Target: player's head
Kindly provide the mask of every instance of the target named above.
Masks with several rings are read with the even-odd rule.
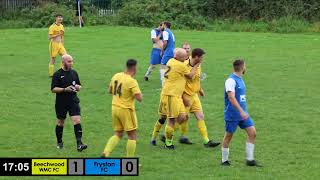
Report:
[[[162,21],[159,25],[158,30],[159,28],[162,32],[164,29],[164,23]]]
[[[184,62],[187,58],[188,60],[188,55],[186,51],[182,48],[176,48],[174,51],[174,58],[179,61]]]
[[[170,30],[171,26],[171,23],[167,21],[165,21],[164,23],[163,21],[164,27],[165,28],[169,28]]]
[[[60,14],[56,14],[55,17],[56,23],[62,23],[63,19],[63,16]]]
[[[197,63],[202,62],[202,60],[205,54],[204,50],[200,48],[195,48],[194,50],[193,48],[191,55],[193,60]]]
[[[182,48],[186,50],[186,52],[190,55],[191,46],[190,45],[188,42],[185,42],[182,44]]]
[[[244,74],[245,74],[246,70],[246,68],[244,60],[240,59],[238,59],[233,62],[233,66],[234,72],[238,72]]]
[[[70,70],[72,68],[73,64],[73,59],[71,55],[67,54],[66,54],[62,56],[62,63],[65,70]]]
[[[128,72],[132,75],[135,75],[137,70],[136,65],[137,67],[137,61],[134,59],[128,59],[126,63],[126,67],[127,71]]]

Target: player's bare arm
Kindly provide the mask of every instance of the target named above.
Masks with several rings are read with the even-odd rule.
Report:
[[[61,34],[61,42],[64,46],[64,32],[63,31],[59,34]]]
[[[143,102],[142,101],[143,96],[142,93],[138,93],[134,95],[135,99],[139,102]]]
[[[55,35],[49,35],[48,39],[49,37],[49,40],[57,38],[59,36],[61,36],[61,34],[59,33]]]
[[[163,43],[161,39],[160,41],[160,35],[156,38],[152,38],[153,43],[154,41],[153,47],[156,48],[161,49],[162,51],[163,47]]]
[[[72,92],[77,91],[79,90],[75,90],[77,89],[71,85],[65,88],[56,87],[52,89],[52,93],[57,93]],[[80,88],[79,89],[80,91]]]
[[[186,107],[189,107],[190,105],[190,103],[187,97],[185,96],[188,94],[184,93],[182,96],[183,102]]]
[[[196,64],[195,64],[193,68],[191,69],[190,73],[186,74],[185,75],[186,78],[191,79],[196,75],[197,68],[199,67],[201,63],[200,62]]]
[[[227,94],[228,94],[228,98],[231,103],[240,113],[241,118],[244,120],[248,119],[249,117],[249,115],[243,110],[235,97],[235,93],[231,91],[228,91]]]
[[[74,87],[77,92],[79,92],[82,87],[81,85],[76,84]]]
[[[108,90],[109,94],[112,94],[112,86],[109,86]]]
[[[163,50],[165,50],[167,46],[168,41],[166,40],[164,40],[163,43]]]
[[[49,40],[51,40],[55,42],[62,42],[63,44],[63,37],[60,33],[56,35],[49,35]]]
[[[203,88],[201,86],[199,93],[200,96],[202,97],[206,96],[205,95]]]

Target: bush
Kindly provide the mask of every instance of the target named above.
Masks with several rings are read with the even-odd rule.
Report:
[[[278,19],[281,17],[285,17],[289,16],[298,17],[304,19],[308,21],[316,21],[320,19],[320,0],[227,0],[229,1],[221,0],[198,0],[199,7],[199,11],[202,15],[211,19],[232,18],[241,19],[258,20],[262,18],[271,21],[274,19]]]
[[[89,2],[99,5],[100,0],[87,1],[83,0],[84,6],[85,25],[118,25],[131,26],[152,27],[156,26],[162,21],[166,20],[172,22],[172,28],[177,29],[191,29],[202,30],[225,31],[266,32],[291,33],[292,32],[320,32],[320,4],[319,0],[231,0],[227,1],[221,0],[164,0],[160,1],[156,0],[109,0],[115,9],[120,8],[114,15],[108,16],[98,16],[98,9],[94,6],[89,6]],[[74,1],[66,0],[56,0],[49,3],[40,3],[32,9],[29,8],[18,11],[10,11],[5,13],[0,18],[0,28],[46,27],[50,26],[54,21],[54,15],[57,13],[63,14],[64,18],[63,25],[70,26],[78,23],[74,16],[75,12]]]
[[[162,21],[166,20],[172,22],[174,28],[183,28],[203,30],[206,27],[207,23],[204,17],[199,14],[197,10],[197,1],[193,0],[188,1],[182,0],[165,0],[161,1],[153,0],[149,1],[145,0],[134,0],[130,1],[126,1],[123,6],[119,11],[117,15],[117,24],[131,26],[138,26],[149,27],[157,25]]]
[[[269,23],[268,30],[274,32],[281,33],[285,33],[302,32],[306,32],[310,26],[310,23],[302,19],[296,18],[289,16],[287,17],[282,17],[278,19],[273,20],[270,22]]]
[[[30,10],[28,9],[23,9],[21,13],[25,15],[24,18],[27,19],[28,25],[28,27],[48,27],[53,23],[55,19],[55,15],[58,13],[63,15],[63,24],[68,26],[73,24],[73,20],[74,10],[67,7],[67,6],[55,4],[56,3],[49,3],[42,6],[40,6]]]

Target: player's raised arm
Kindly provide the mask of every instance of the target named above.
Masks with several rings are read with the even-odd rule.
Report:
[[[205,53],[203,49],[199,48],[195,48],[192,52],[192,57],[195,61],[194,62],[195,64],[191,70],[190,73],[184,75],[189,79],[192,79],[196,74],[197,73],[197,69],[198,69],[202,61],[203,57],[203,56]],[[187,58],[189,58],[188,56]]]
[[[198,63],[191,69],[190,73],[186,74],[185,75],[186,78],[191,79],[196,75],[197,68],[200,66],[200,62]]]

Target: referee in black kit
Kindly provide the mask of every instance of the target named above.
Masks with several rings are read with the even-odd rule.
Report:
[[[77,146],[77,150],[80,152],[88,147],[84,144],[83,144],[81,140],[82,136],[82,128],[80,122],[80,107],[79,103],[80,101],[77,96],[77,92],[79,92],[81,88],[81,84],[78,75],[76,71],[72,69],[73,61],[72,56],[66,54],[62,56],[62,61],[63,67],[54,73],[52,80],[51,87],[51,91],[56,94],[55,108],[57,120],[57,124],[55,129],[57,140],[57,149],[63,149],[63,143],[62,139],[63,133],[64,121],[66,118],[67,112],[69,112],[70,117],[74,125],[74,131],[76,138]]]

